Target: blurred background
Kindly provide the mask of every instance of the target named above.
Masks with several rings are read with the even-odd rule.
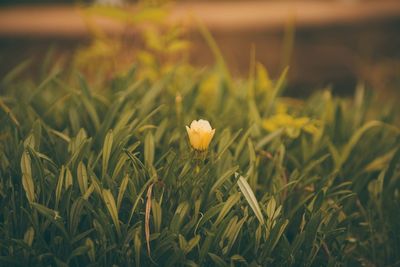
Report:
[[[138,1],[116,0],[83,1],[63,0],[0,0],[0,78],[9,75],[11,70],[38,77],[47,70],[42,66],[50,64],[63,68],[74,67],[89,76],[99,74],[99,68],[107,69],[101,75],[110,75],[125,68],[136,61],[155,64],[154,55],[160,60],[172,64],[184,61],[199,67],[212,66],[218,57],[222,57],[234,77],[247,77],[253,58],[267,68],[272,79],[278,77],[285,67],[289,66],[287,94],[293,96],[306,96],[316,89],[331,88],[335,95],[352,95],[356,87],[361,84],[369,88],[388,101],[396,101],[400,94],[400,0],[297,0],[285,1],[275,0],[255,1],[225,0],[203,1],[194,0],[168,1]]]

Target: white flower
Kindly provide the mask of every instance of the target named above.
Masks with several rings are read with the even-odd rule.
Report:
[[[189,138],[191,146],[195,149],[201,151],[207,150],[208,147],[214,135],[215,131],[215,129],[213,129],[208,121],[200,119],[201,120],[195,121],[194,119],[190,125],[190,129],[187,125],[186,128]]]

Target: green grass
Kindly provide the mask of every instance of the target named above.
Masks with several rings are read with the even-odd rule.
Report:
[[[145,79],[140,74],[140,66],[135,66],[129,71],[95,87],[81,76],[51,75],[39,82],[9,76],[1,82],[0,118],[0,262],[3,266],[200,266],[398,266],[400,262],[400,170],[400,131],[393,123],[398,114],[370,109],[371,98],[360,87],[354,99],[334,98],[329,91],[319,91],[305,101],[288,99],[280,96],[285,84],[284,75],[273,82],[259,65],[247,81],[228,77],[225,68],[183,71],[178,65],[156,79]],[[191,149],[185,128],[193,119],[206,118],[217,131],[204,159]],[[274,130],[265,126],[270,118],[275,118]],[[280,112],[291,120],[278,122]]]

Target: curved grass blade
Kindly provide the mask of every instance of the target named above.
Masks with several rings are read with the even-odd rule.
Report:
[[[147,247],[147,251],[150,258],[151,257],[150,242],[150,219],[151,205],[152,189],[154,185],[154,183],[152,183],[148,188],[146,198],[147,199],[146,201],[145,220],[145,234]]]
[[[102,192],[103,201],[104,201],[111,217],[113,221],[117,231],[118,235],[121,236],[120,224],[119,222],[118,213],[116,205],[115,200],[110,190],[103,189]]]
[[[26,151],[24,151],[21,160],[22,183],[28,200],[31,203],[35,201],[35,193],[34,184],[32,176],[31,163],[31,159],[29,153]]]
[[[103,177],[105,176],[107,171],[110,157],[113,143],[113,132],[111,129],[107,134],[104,141],[103,149],[102,168],[102,173]]]
[[[239,176],[238,182],[237,182],[240,189],[251,208],[255,214],[257,218],[261,224],[264,224],[264,218],[260,208],[257,200],[250,186],[243,176]],[[237,177],[240,174],[236,174]]]

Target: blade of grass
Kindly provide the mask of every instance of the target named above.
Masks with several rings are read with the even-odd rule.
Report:
[[[238,174],[235,175],[240,177],[239,178],[237,182],[240,189],[249,205],[255,214],[260,223],[260,224],[264,225],[264,218],[260,208],[257,200],[250,186],[247,182],[244,177]]]

